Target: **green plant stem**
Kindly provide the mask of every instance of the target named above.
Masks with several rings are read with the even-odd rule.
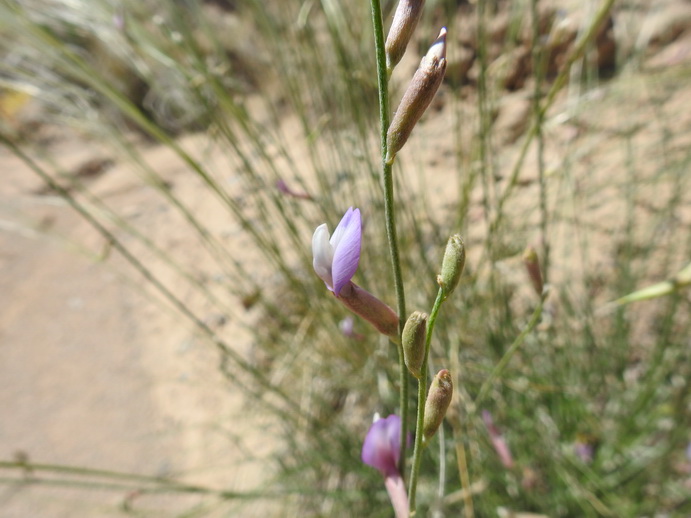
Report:
[[[402,344],[400,338],[406,318],[405,297],[397,240],[395,216],[392,164],[387,164],[387,133],[390,122],[389,113],[388,82],[388,76],[385,53],[385,44],[381,9],[379,0],[371,0],[371,5],[376,54],[379,98],[383,182],[384,186],[385,216],[386,230],[393,272],[399,322],[399,341],[398,345],[400,396],[399,400],[402,426],[401,430],[399,470],[402,475],[405,471],[405,463],[407,446],[409,377],[404,361]]]
[[[416,503],[416,491],[421,459],[424,446],[422,442],[423,438],[423,424],[425,412],[425,406],[427,391],[428,362],[431,339],[440,307],[444,300],[442,288],[440,288],[428,320],[426,334],[425,353],[423,363],[421,367],[421,375],[418,381],[417,414],[414,450],[409,486],[409,508],[411,516],[415,511]]]
[[[527,325],[514,341],[482,385],[475,401],[475,407],[477,408],[486,396],[494,380],[499,377],[506,367],[511,359],[527,336],[534,328],[537,324],[542,314],[546,293],[543,293],[539,303],[535,309]]]
[[[271,496],[269,492],[238,492],[223,490],[218,490],[208,487],[180,482],[169,478],[149,476],[108,470],[94,469],[84,467],[14,461],[0,461],[0,470],[23,472],[23,478],[14,477],[0,478],[0,483],[15,483],[53,485],[63,487],[78,487],[88,489],[109,489],[117,491],[137,491],[143,493],[194,493],[218,496],[225,499],[232,499],[241,498],[248,499]],[[57,474],[69,477],[87,477],[91,480],[67,479],[55,478]],[[51,478],[42,478],[38,475],[47,475]],[[283,496],[279,493],[274,493],[274,497]]]
[[[533,111],[539,184],[540,226],[542,253],[542,277],[545,284],[549,283],[550,247],[548,235],[548,228],[549,218],[547,202],[547,188],[545,174],[544,139],[543,131],[544,115],[541,109],[541,100],[545,65],[540,40],[538,4],[538,0],[531,0],[531,20],[533,32],[532,37],[532,59],[535,82],[533,92]]]
[[[538,134],[538,124],[541,124],[555,100],[557,95],[565,85],[572,67],[576,61],[584,55],[588,45],[593,41],[599,28],[606,19],[612,8],[615,0],[604,0],[594,17],[592,22],[587,29],[576,43],[566,62],[553,82],[551,87],[542,100],[539,117],[533,117],[533,122],[526,136],[505,188],[498,200],[495,218],[490,225],[489,235],[494,235],[502,220],[505,215],[502,209],[518,183],[518,178],[532,141]]]

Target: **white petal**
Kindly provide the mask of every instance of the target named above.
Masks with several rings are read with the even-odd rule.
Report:
[[[315,231],[312,238],[313,260],[313,266],[316,273],[327,285],[331,289],[333,289],[332,270],[332,266],[334,253],[334,249],[329,241],[330,235],[326,224],[321,224]]]

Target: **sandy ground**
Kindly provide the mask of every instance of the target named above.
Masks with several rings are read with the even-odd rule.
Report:
[[[257,489],[263,476],[269,476],[270,465],[260,459],[268,452],[266,423],[253,419],[240,392],[219,375],[217,353],[191,331],[191,327],[143,293],[116,256],[99,262],[70,243],[94,244],[93,251],[105,250],[96,235],[80,217],[58,197],[40,192],[42,183],[18,160],[5,152],[1,153],[4,183],[0,189],[0,390],[0,458],[101,469],[153,476],[167,476],[225,490]],[[0,487],[0,515],[4,518],[94,516],[116,516],[125,512],[121,506],[129,496],[132,509],[175,514],[210,500],[198,497],[135,496],[124,490],[92,491],[15,484]],[[132,192],[129,177],[115,171],[104,182],[102,192],[113,193],[109,201],[126,203],[133,211],[156,215],[156,193],[145,188]],[[54,145],[66,163],[78,164],[99,154],[76,140],[67,139]],[[153,149],[158,165],[177,171],[170,155]],[[244,347],[243,331],[227,324],[224,332],[232,333]],[[151,232],[172,231],[151,216]],[[48,234],[33,229],[38,222]],[[244,515],[255,514],[246,508]]]

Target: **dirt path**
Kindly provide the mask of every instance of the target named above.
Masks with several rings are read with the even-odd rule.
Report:
[[[240,490],[255,488],[269,469],[260,457],[269,449],[255,423],[237,419],[238,412],[246,413],[246,401],[217,373],[217,354],[192,333],[191,327],[142,294],[141,289],[124,278],[117,258],[100,263],[30,228],[36,222],[50,228],[48,235],[60,235],[78,242],[98,243],[97,237],[75,213],[57,198],[42,193],[32,174],[14,158],[2,152],[5,182],[0,189],[0,424],[0,460],[27,457],[32,462],[87,467],[153,476],[170,476],[219,489]],[[97,516],[129,515],[121,507],[129,492],[38,487],[13,484],[0,486],[0,505],[2,518]],[[138,496],[130,501],[134,509],[177,514],[199,503],[214,505],[211,498],[172,496]],[[142,188],[127,193],[132,212],[144,212],[156,200]],[[67,162],[79,163],[90,156],[81,144],[67,141],[60,152]],[[129,187],[114,174],[105,188],[118,192]]]

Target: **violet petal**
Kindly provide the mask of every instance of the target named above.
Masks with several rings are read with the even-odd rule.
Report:
[[[331,273],[332,273],[333,285],[334,293],[338,296],[341,290],[351,279],[357,270],[361,251],[361,242],[362,232],[360,212],[359,209],[349,209],[331,239],[331,243],[334,247],[334,254]]]
[[[354,216],[355,210],[359,213],[359,209],[354,209],[351,206],[346,212],[332,234],[330,240],[331,244],[335,249],[342,238],[345,232]]]
[[[400,438],[401,418],[393,414],[384,419],[380,419],[374,422],[367,433],[362,450],[362,461],[366,464],[378,469],[385,477],[398,475],[398,463],[400,452]]]

